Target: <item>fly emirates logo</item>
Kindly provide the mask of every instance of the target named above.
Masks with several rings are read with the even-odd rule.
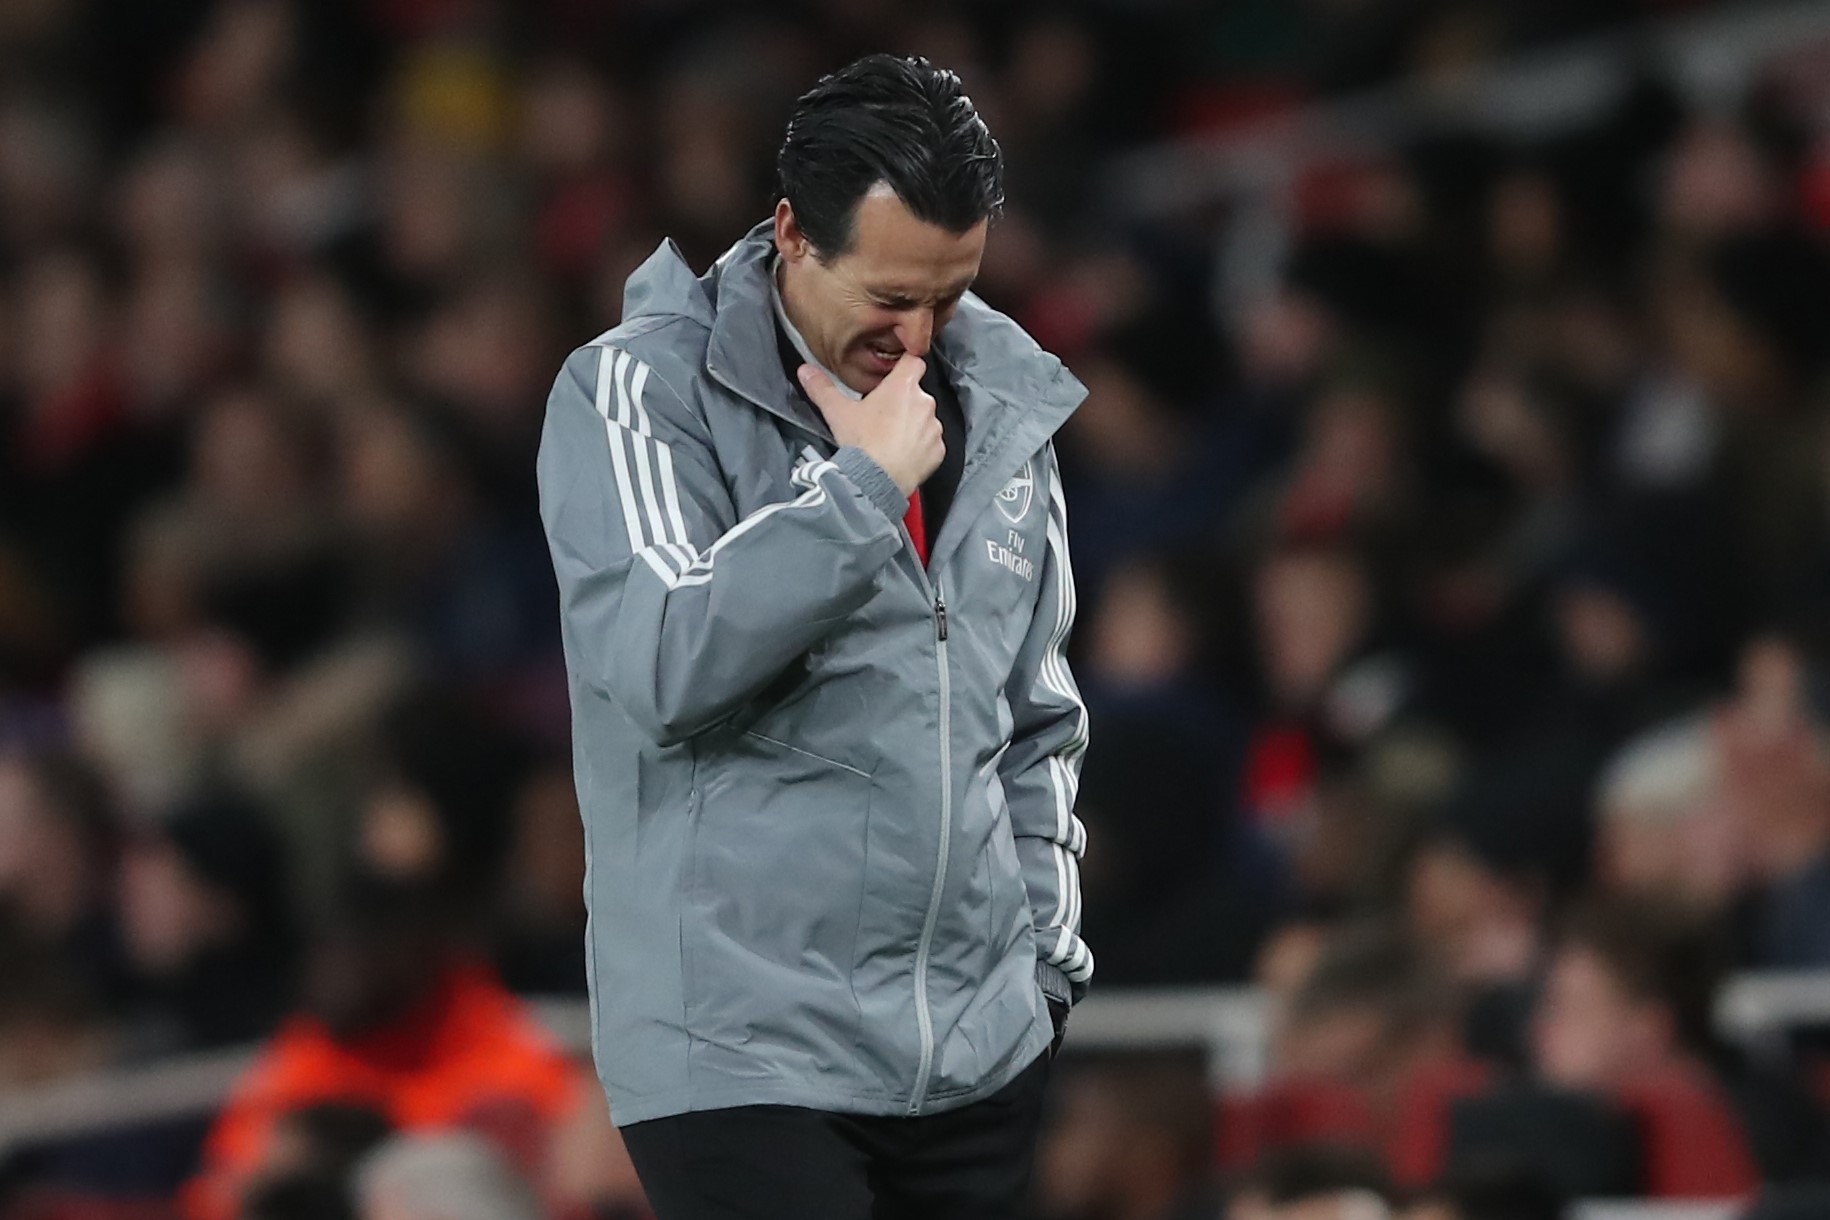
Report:
[[[1026,581],[1032,581],[1035,573],[1035,562],[1023,554],[1024,540],[1019,531],[1011,530],[1007,532],[1007,541],[1003,543],[991,538],[983,539],[988,557],[991,562],[1019,576]]]

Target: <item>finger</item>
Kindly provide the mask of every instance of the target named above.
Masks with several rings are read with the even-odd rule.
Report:
[[[912,383],[918,382],[925,372],[925,360],[905,350],[888,376],[893,377],[901,376]]]
[[[829,375],[811,364],[804,363],[797,369],[797,375],[803,388],[816,407],[824,414],[836,410],[842,410],[852,401],[840,391]]]

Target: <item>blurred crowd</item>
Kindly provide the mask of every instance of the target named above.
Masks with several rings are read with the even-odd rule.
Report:
[[[1092,392],[1061,438],[1081,614],[1073,651],[1095,729],[1079,809],[1090,830],[1085,919],[1102,986],[1253,981],[1269,996],[1274,1043],[1263,1087],[1216,1100],[1198,1062],[1065,1057],[1037,1195],[1050,1220],[1358,1220],[1537,1220],[1570,1194],[1733,1195],[1830,1176],[1830,1071],[1807,1035],[1757,1059],[1719,1040],[1709,1010],[1728,971],[1830,967],[1830,48],[1792,48],[1725,109],[1701,110],[1649,69],[1580,128],[1529,142],[1456,129],[1304,164],[1274,192],[1148,223],[1126,211],[1115,155],[1373,85],[1442,82],[1514,51],[1708,6],[1678,1],[1337,0],[900,6],[881,0],[768,5],[657,0],[15,0],[0,12],[0,1094],[209,1049],[264,1043],[224,1111],[0,1151],[0,1215],[395,1220],[644,1215],[594,1082],[516,996],[583,994],[582,838],[571,783],[556,601],[533,500],[532,459],[548,386],[565,353],[617,321],[625,276],[666,236],[702,267],[767,211],[782,117],[819,73],[868,50],[917,50],[960,72],[1008,156],[1010,205],[992,235],[979,291],[1066,360]]]

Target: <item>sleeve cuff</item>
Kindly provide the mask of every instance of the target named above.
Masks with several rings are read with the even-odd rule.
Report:
[[[879,508],[893,525],[901,522],[908,509],[908,498],[902,494],[894,481],[873,458],[855,446],[847,446],[839,449],[832,460],[842,474],[854,484],[874,504]]]
[[[1036,969],[1036,978],[1041,989],[1046,997],[1065,1006],[1072,1005],[1072,986],[1064,972],[1050,963],[1038,961]]]

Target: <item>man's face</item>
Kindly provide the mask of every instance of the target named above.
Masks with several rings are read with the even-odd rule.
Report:
[[[844,255],[830,256],[811,247],[786,200],[777,205],[775,236],[782,263],[780,284],[788,314],[816,357],[854,392],[869,393],[907,352],[925,358],[935,337],[952,317],[960,299],[978,275],[989,223],[983,220],[961,234],[918,220],[892,191],[880,184],[860,200],[853,213],[853,241]]]

